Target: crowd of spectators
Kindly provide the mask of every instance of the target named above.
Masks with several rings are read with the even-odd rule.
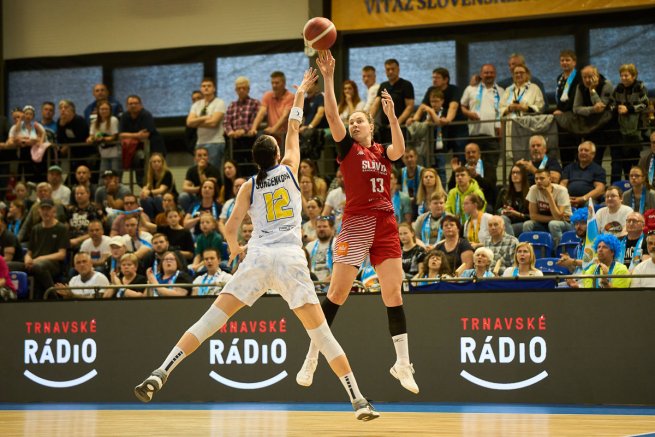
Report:
[[[600,72],[591,64],[578,70],[575,52],[563,50],[560,55],[561,73],[549,79],[556,85],[555,104],[550,106],[542,81],[532,76],[527,61],[518,53],[508,57],[509,78],[497,81],[495,65],[485,63],[465,88],[452,84],[448,69],[438,67],[432,73],[432,83],[418,104],[412,83],[401,77],[399,61],[390,58],[384,63],[387,80],[379,84],[374,66],[363,66],[361,81],[368,97],[361,99],[356,80],[344,80],[338,108],[344,124],[354,111],[368,111],[376,120],[376,139],[384,144],[390,141],[388,121],[380,109],[380,95],[385,89],[391,96],[409,146],[392,174],[390,192],[399,227],[406,279],[423,282],[455,277],[469,278],[539,276],[543,272],[534,265],[539,256],[530,243],[518,241],[525,232],[548,231],[556,249],[565,235],[576,235],[578,247],[563,251],[557,264],[571,273],[582,273],[588,204],[594,206],[601,236],[594,244],[598,257],[583,271],[590,274],[651,273],[655,268],[655,239],[650,237],[651,209],[655,208],[655,136],[647,92],[633,64],[623,64],[617,72]],[[186,135],[194,161],[178,187],[169,166],[164,141],[138,95],[127,96],[125,111],[102,83],[93,87],[93,100],[79,116],[72,100],[58,102],[59,118],[55,120],[55,103],[43,102],[38,118],[36,108],[30,105],[12,110],[9,132],[0,132],[0,183],[7,187],[0,224],[0,288],[4,296],[16,291],[7,271],[24,271],[33,277],[33,297],[39,299],[55,284],[61,297],[130,297],[216,294],[239,266],[239,257],[229,264],[223,235],[239,188],[255,171],[249,151],[258,134],[273,135],[282,146],[293,97],[280,70],[270,74],[271,89],[258,100],[251,97],[249,79],[241,75],[234,82],[236,99],[228,105],[216,95],[216,85],[210,77],[202,80],[186,119]],[[314,280],[330,281],[335,235],[339,232],[345,199],[340,171],[332,179],[320,177],[316,163],[329,137],[319,85],[305,96],[304,120],[300,129],[302,161],[297,179],[303,202],[303,241]],[[605,279],[567,282],[573,287],[626,287],[631,280]],[[497,182],[501,149],[513,164],[506,181]],[[124,170],[135,169],[139,185],[133,191],[122,183]],[[246,219],[239,234],[243,245],[252,237],[252,224]],[[609,180],[602,164],[604,149],[609,148],[611,172]],[[9,179],[11,161],[19,161],[16,176]],[[641,286],[655,284],[653,278],[634,281]],[[619,85],[613,86],[610,78],[618,73]],[[121,288],[102,288],[110,283]],[[97,287],[92,292],[79,286]]]

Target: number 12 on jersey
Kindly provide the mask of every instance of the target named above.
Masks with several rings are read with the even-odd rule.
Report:
[[[372,192],[375,193],[383,193],[384,191],[384,184],[383,186],[384,181],[383,178],[371,178],[370,180],[372,187]]]
[[[277,189],[272,193],[263,193],[266,206],[266,213],[267,221],[271,222],[280,219],[288,218],[293,216],[293,210],[288,207],[290,200],[287,189],[282,187]]]

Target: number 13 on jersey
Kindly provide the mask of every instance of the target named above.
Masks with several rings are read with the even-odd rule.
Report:
[[[382,178],[371,178],[370,180],[372,188],[372,192],[375,193],[383,193],[384,191],[384,179]]]
[[[293,216],[293,210],[288,207],[290,200],[287,189],[282,187],[277,189],[272,193],[263,193],[266,206],[266,213],[267,221],[271,222],[280,219],[289,218]]]

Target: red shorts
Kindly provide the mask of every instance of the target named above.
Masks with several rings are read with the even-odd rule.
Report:
[[[387,259],[396,258],[401,258],[402,254],[398,233],[398,225],[393,213],[383,213],[374,215],[350,215],[344,214],[341,230],[336,239],[334,262],[344,263],[359,268],[369,254],[372,266],[377,266]]]

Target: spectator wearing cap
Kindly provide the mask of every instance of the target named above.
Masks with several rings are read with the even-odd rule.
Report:
[[[655,233],[649,233],[645,239],[650,260],[645,260],[635,267],[632,273],[635,275],[652,275],[648,278],[633,278],[632,280],[631,287],[636,288],[649,288],[651,289],[655,287]]]
[[[130,194],[129,188],[121,184],[119,178],[119,174],[114,170],[105,170],[102,176],[103,180],[103,186],[98,187],[95,193],[95,203],[104,208],[111,208],[121,210],[123,209],[123,200],[126,195]]]
[[[116,236],[110,238],[109,245],[110,255],[105,262],[104,267],[102,271],[105,275],[105,276],[110,277],[112,272],[119,274],[120,272],[120,261],[123,255],[127,253],[125,242],[122,236]]]
[[[68,232],[65,225],[57,220],[55,204],[51,198],[41,199],[37,205],[42,222],[31,228],[28,244],[28,249],[23,263],[11,263],[10,269],[24,271],[34,277],[34,293],[36,299],[43,299],[46,290],[54,285],[53,279],[62,275],[65,270],[63,264],[66,258],[66,252],[69,246]]]
[[[97,164],[97,159],[93,159],[97,154],[97,150],[95,146],[86,145],[86,140],[89,135],[89,126],[82,116],[76,114],[76,108],[74,102],[64,99],[59,102],[59,107],[60,117],[57,122],[57,132],[56,136],[57,142],[61,147],[59,152],[61,156],[68,156],[70,159],[70,168],[75,169],[80,165],[84,164],[88,165],[90,160]],[[76,145],[71,148],[68,144],[85,144],[83,145]],[[95,166],[92,166],[92,170],[95,170]]]
[[[67,220],[67,214],[64,205],[59,202],[52,199],[52,186],[47,182],[40,182],[36,188],[36,195],[37,199],[35,203],[31,208],[25,219],[25,222],[20,229],[18,236],[20,242],[26,242],[30,236],[33,226],[41,222],[41,216],[39,207],[40,201],[49,200],[53,202],[56,210],[55,214],[58,221],[64,224]]]
[[[584,275],[589,275],[593,277],[583,279],[581,288],[629,288],[631,283],[631,278],[598,278],[594,276],[601,275],[629,275],[630,273],[625,265],[615,258],[621,253],[621,244],[619,240],[616,236],[609,234],[600,234],[596,239],[593,246],[597,256],[593,263],[584,271]],[[579,288],[578,283],[572,279],[568,279],[567,284],[573,288]]]
[[[334,226],[334,218],[330,216],[319,216],[316,220],[316,233],[317,239],[309,242],[305,247],[309,255],[310,261],[310,269],[317,277],[321,281],[330,281],[334,256],[334,237],[335,233]]]
[[[61,203],[65,206],[69,204],[71,196],[71,189],[63,184],[63,171],[61,167],[57,165],[53,165],[48,168],[47,179],[52,188],[52,199]]]

